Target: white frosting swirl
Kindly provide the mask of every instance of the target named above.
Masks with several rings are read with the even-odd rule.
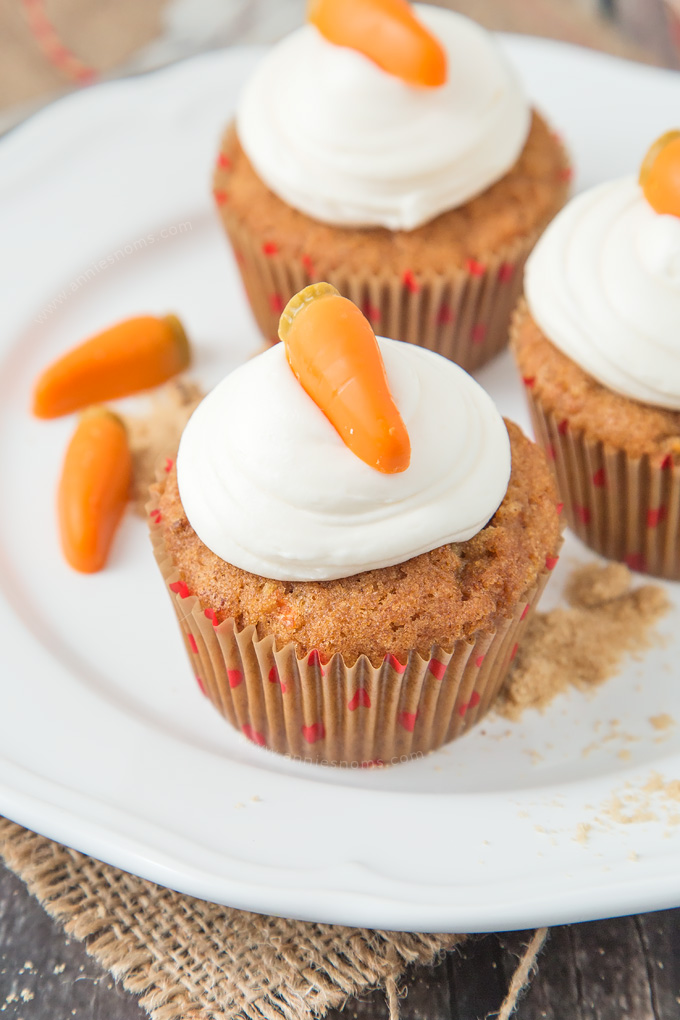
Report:
[[[634,400],[680,411],[680,218],[657,214],[646,201],[634,177],[628,177],[593,188],[569,202],[541,237],[526,266],[525,289],[531,314],[543,332],[565,354],[606,387]]]
[[[189,521],[202,541],[219,557],[248,571],[278,580],[320,580],[336,578],[398,563],[449,542],[468,540],[486,524],[504,498],[510,473],[510,448],[506,427],[490,398],[472,378],[449,360],[417,346],[379,338],[391,391],[409,432],[412,453],[410,467],[400,474],[382,474],[355,457],[288,367],[284,345],[279,344],[233,371],[201,402],[184,431],[177,459],[179,492]]]
[[[383,226],[393,230],[411,230],[448,209],[459,206],[490,186],[511,168],[524,146],[531,116],[517,76],[492,36],[471,20],[447,10],[417,4],[417,14],[445,48],[448,59],[448,81],[438,88],[417,88],[386,72],[357,51],[331,44],[310,24],[296,31],[272,49],[262,61],[243,92],[237,114],[237,130],[242,145],[261,179],[284,201],[312,217],[335,225]]]

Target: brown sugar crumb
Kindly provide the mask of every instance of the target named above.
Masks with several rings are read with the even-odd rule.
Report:
[[[448,273],[452,266],[463,267],[470,258],[482,259],[490,252],[499,252],[541,229],[563,205],[569,190],[569,173],[563,148],[542,118],[534,112],[529,137],[516,163],[500,180],[464,205],[445,212],[412,231],[392,231],[382,228],[347,228],[327,225],[296,210],[272,193],[257,175],[241,147],[233,127],[228,128],[222,143],[222,159],[216,170],[214,184],[216,194],[228,192],[228,200],[219,206],[225,220],[235,220],[268,240],[271,251],[296,260],[311,256],[318,279],[340,266],[354,266],[377,273],[430,269]]]
[[[631,573],[625,565],[617,563],[609,563],[604,568],[601,564],[593,563],[577,569],[570,576],[565,587],[565,596],[570,605],[585,609],[598,607],[619,598],[629,592],[631,585]]]
[[[680,780],[674,779],[668,780],[658,772],[652,771],[644,783],[637,785],[628,782],[622,787],[614,791],[611,796],[599,807],[599,815],[594,821],[601,828],[608,828],[611,823],[629,825],[655,821],[663,821],[669,826],[677,826],[680,822],[680,815],[677,811],[677,805],[680,800]]]
[[[204,395],[197,384],[186,378],[173,380],[157,390],[151,397],[151,406],[148,414],[140,417],[123,415],[133,459],[132,499],[137,513],[144,516],[150,486],[155,480],[158,465],[165,459],[174,460],[181,434],[191,414]]]
[[[497,711],[507,718],[517,719],[526,708],[544,709],[555,697],[573,685],[580,689],[588,689],[605,681],[615,673],[624,653],[641,651],[650,646],[653,627],[670,608],[670,601],[664,589],[657,585],[647,584],[633,589],[631,573],[624,565],[592,563],[576,569],[569,580],[565,592],[569,607],[536,614],[530,623],[517,656],[516,664],[495,706]]]
[[[522,378],[531,380],[532,394],[539,399],[545,411],[551,413],[559,420],[568,421],[571,430],[582,433],[588,438],[625,451],[633,458],[647,454],[663,460],[667,455],[680,460],[680,412],[655,407],[629,399],[603,386],[550,342],[530,315],[526,303],[522,301],[516,313],[511,334],[511,344]]]
[[[317,649],[324,660],[339,651],[349,665],[362,653],[377,665],[389,651],[403,663],[413,647],[427,658],[433,645],[450,648],[456,640],[492,629],[498,619],[510,615],[521,598],[531,589],[560,542],[560,519],[556,511],[556,494],[550,470],[541,452],[511,423],[507,423],[512,449],[512,472],[505,499],[488,525],[468,542],[445,545],[400,564],[330,581],[283,582],[256,576],[220,559],[203,544],[190,525],[181,502],[174,469],[160,484],[159,523],[166,547],[187,587],[208,607],[212,608],[218,621],[233,617],[238,628],[255,624],[261,637],[272,634],[280,648],[292,640],[301,656]]]
[[[576,832],[574,839],[578,842],[584,845],[588,842],[589,836],[592,826],[587,823],[582,822],[577,825]]]
[[[662,713],[648,718],[653,728],[658,731],[666,731],[676,725],[674,718],[670,715],[666,713]]]

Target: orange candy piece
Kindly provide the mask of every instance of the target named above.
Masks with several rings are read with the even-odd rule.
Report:
[[[40,418],[53,418],[84,408],[91,404],[129,395],[161,384],[188,367],[190,360],[190,346],[182,325],[175,315],[162,317],[142,316],[125,320],[94,336],[69,351],[46,369],[37,381],[33,397],[33,413]]]
[[[400,78],[410,85],[429,87],[441,86],[447,79],[447,60],[445,51],[439,42],[419,20],[407,0],[310,0],[308,7],[308,18],[330,42],[359,51],[387,72]]]
[[[105,564],[111,544],[128,500],[132,476],[132,460],[124,425],[118,416],[102,407],[92,407],[82,415],[66,452],[58,490],[58,515],[62,551],[68,563],[78,572],[91,573],[99,571]]]
[[[304,389],[333,425],[345,444],[354,454],[371,467],[386,474],[403,472],[409,466],[411,450],[408,433],[390,391],[380,350],[372,327],[358,308],[328,283],[316,283],[305,288],[291,299],[282,313],[279,325],[279,335],[285,346],[289,365]]]
[[[640,169],[639,182],[647,201],[657,213],[674,215],[680,217],[680,130],[668,131],[655,141],[647,152]]]

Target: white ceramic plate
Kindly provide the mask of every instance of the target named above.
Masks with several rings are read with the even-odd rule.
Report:
[[[665,781],[680,777],[680,727],[654,730],[649,717],[665,712],[680,720],[678,611],[661,626],[667,640],[588,698],[575,691],[554,701],[544,716],[528,712],[517,725],[496,718],[437,754],[389,769],[351,772],[297,764],[254,747],[222,721],[194,687],[142,521],[126,518],[109,567],[98,576],[80,577],[65,567],[58,552],[53,503],[55,483],[72,420],[38,423],[27,413],[32,379],[52,357],[92,331],[128,314],[176,310],[198,346],[198,376],[209,386],[256,348],[258,338],[211,204],[209,179],[220,131],[233,110],[236,93],[258,52],[236,50],[205,56],[145,78],[110,84],[77,94],[35,117],[0,144],[2,334],[0,348],[0,811],[24,825],[157,882],[234,906],[316,920],[422,930],[490,930],[578,920],[680,904],[680,832],[671,801],[642,790],[656,771]],[[575,153],[578,188],[633,169],[652,138],[677,122],[679,77],[554,43],[510,37],[504,41],[536,98]],[[525,423],[521,394],[506,356],[481,375],[504,412]],[[605,807],[620,792],[652,805],[653,821],[614,823]],[[554,603],[569,565],[590,554],[569,540],[546,602]]]

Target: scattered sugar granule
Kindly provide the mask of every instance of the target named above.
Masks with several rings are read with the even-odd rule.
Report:
[[[633,589],[631,572],[622,564],[612,563],[604,565],[593,563],[574,569],[566,585],[565,595],[570,608],[558,608],[547,613],[538,612],[531,621],[517,655],[515,666],[507,681],[495,706],[496,711],[507,718],[518,719],[526,708],[543,709],[558,695],[573,685],[582,690],[590,689],[615,675],[624,653],[637,653],[648,648],[653,640],[653,627],[670,608],[670,602],[664,588],[648,583]]]
[[[658,731],[665,731],[671,728],[675,725],[675,721],[672,716],[667,713],[662,713],[657,715],[649,717],[649,721],[653,728]]]
[[[583,845],[587,843],[592,826],[586,822],[582,822],[577,825],[575,840]]]

